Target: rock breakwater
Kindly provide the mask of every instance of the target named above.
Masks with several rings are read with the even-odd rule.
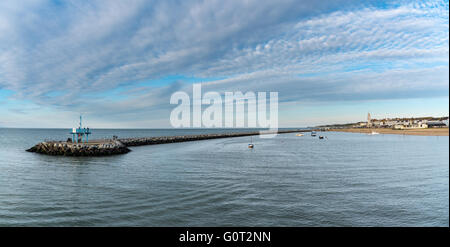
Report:
[[[34,152],[42,154],[52,155],[75,156],[101,156],[119,154],[123,154],[132,151],[119,141],[104,141],[106,142],[99,143],[79,144],[63,142],[42,142],[25,151]]]
[[[259,131],[255,132],[248,132],[226,133],[208,134],[173,136],[149,137],[126,138],[109,140],[91,141],[86,144],[80,144],[65,142],[58,142],[54,141],[50,142],[42,142],[25,151],[51,155],[78,156],[100,156],[129,153],[131,150],[127,147],[132,146],[151,145],[193,141],[212,139],[249,136],[260,135]],[[274,133],[283,134],[283,133],[306,132],[310,130],[280,130]]]
[[[119,139],[124,145],[129,146],[154,145],[159,144],[182,142],[195,141],[212,139],[225,138],[236,137],[251,136],[260,135],[260,132],[239,132],[235,133],[228,133],[206,134],[195,135],[173,136],[149,137],[129,138],[125,138]],[[303,132],[308,132],[305,130],[288,130],[280,131],[274,133],[280,134],[284,133]]]

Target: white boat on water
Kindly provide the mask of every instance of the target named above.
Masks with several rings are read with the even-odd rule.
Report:
[[[301,133],[297,133],[299,134],[296,134],[296,136],[303,136],[305,135]]]
[[[253,149],[254,147],[254,145],[252,141],[252,137],[251,136],[251,141],[249,145],[248,143],[248,148]]]
[[[367,135],[378,135],[380,133],[373,131],[372,132]]]

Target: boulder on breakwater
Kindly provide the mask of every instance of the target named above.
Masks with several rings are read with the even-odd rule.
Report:
[[[73,156],[101,156],[127,153],[132,151],[119,141],[115,140],[113,141],[107,141],[99,143],[90,143],[86,144],[82,143],[76,144],[77,143],[57,142],[42,142],[25,151],[34,152],[42,154],[52,155]]]

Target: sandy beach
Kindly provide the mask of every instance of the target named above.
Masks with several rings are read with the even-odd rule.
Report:
[[[347,129],[330,129],[329,131],[345,132],[360,133],[370,133],[373,131],[375,131],[381,134],[388,134],[409,135],[433,136],[449,136],[449,128],[440,128],[418,129],[414,129],[396,130],[392,129],[376,128],[351,128]]]

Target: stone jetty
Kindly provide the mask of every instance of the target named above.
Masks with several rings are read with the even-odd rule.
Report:
[[[104,140],[99,142],[83,143],[59,142],[54,141],[50,142],[42,142],[25,151],[34,152],[42,154],[52,155],[75,156],[102,156],[127,153],[131,151],[129,148],[119,141],[115,140]]]
[[[227,133],[205,134],[194,135],[174,136],[148,137],[132,138],[127,138],[119,139],[124,145],[128,146],[132,146],[151,145],[172,143],[194,141],[205,140],[210,139],[227,138],[236,137],[251,136],[260,135],[260,132],[238,132],[234,133]],[[280,130],[276,133],[280,134],[285,133],[304,132],[308,132],[308,130]]]
[[[255,132],[245,132],[227,133],[205,134],[194,135],[172,136],[148,137],[126,138],[109,140],[91,141],[84,143],[59,142],[55,141],[49,142],[42,142],[27,150],[28,151],[42,154],[72,156],[101,156],[127,153],[131,151],[128,147],[132,146],[151,145],[172,143],[194,141],[223,138],[238,137],[260,135],[259,131]],[[281,134],[286,133],[305,132],[309,132],[309,130],[279,130],[275,133]]]

